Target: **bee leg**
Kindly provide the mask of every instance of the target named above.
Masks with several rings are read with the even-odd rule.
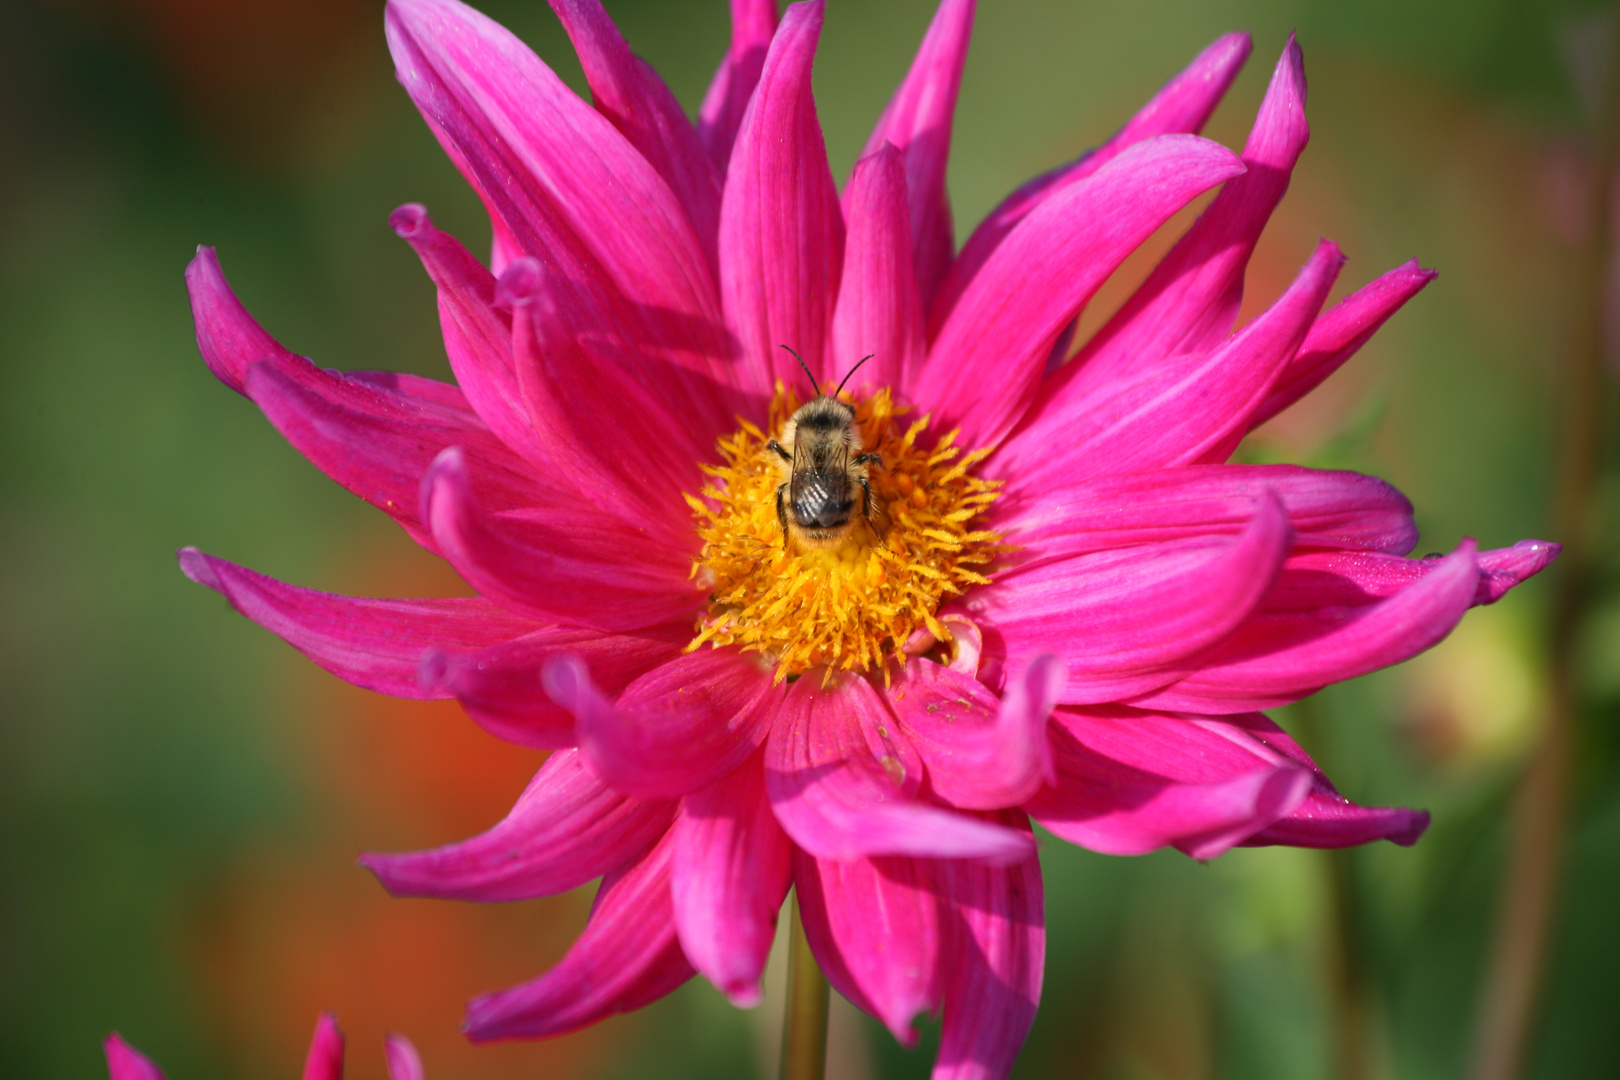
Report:
[[[788,545],[788,529],[784,498],[784,492],[788,486],[785,482],[776,489],[776,511],[780,526],[782,530],[784,551]]]
[[[881,539],[872,518],[873,509],[875,504],[869,481],[862,477],[858,481],[864,492],[864,497],[862,505],[862,516],[869,530],[875,539]]]
[[[772,439],[766,445],[767,449],[775,453],[783,460],[790,463],[793,461],[792,455],[779,444],[776,440]]]

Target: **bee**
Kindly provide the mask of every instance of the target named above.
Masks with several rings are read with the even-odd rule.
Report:
[[[876,509],[869,480],[869,467],[883,463],[878,453],[864,453],[854,408],[837,398],[847,380],[870,356],[861,359],[850,370],[831,396],[824,393],[798,354],[784,345],[809,377],[816,396],[798,409],[784,426],[781,441],[769,440],[766,448],[778,457],[783,480],[776,490],[776,509],[785,549],[793,539],[808,547],[826,548],[838,545],[856,528],[857,516],[877,536],[873,518]]]

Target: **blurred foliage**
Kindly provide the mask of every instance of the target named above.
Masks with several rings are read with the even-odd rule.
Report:
[[[645,1012],[557,1042],[471,1050],[455,1035],[459,1000],[552,963],[583,921],[586,897],[490,908],[388,900],[351,859],[362,848],[428,847],[477,830],[498,817],[537,759],[491,742],[450,707],[394,703],[336,684],[178,575],[169,553],[189,542],[303,585],[382,595],[456,590],[443,569],[310,467],[198,362],[180,273],[197,242],[214,243],[247,305],[286,344],[331,366],[445,373],[430,285],[384,221],[399,202],[426,201],[443,226],[480,246],[488,236],[478,208],[393,82],[376,3],[344,0],[8,0],[0,9],[0,443],[0,671],[7,708],[0,744],[0,1060],[8,1076],[99,1076],[99,1039],[115,1026],[176,1077],[292,1077],[317,1009],[335,1007],[351,1034],[351,1076],[381,1076],[380,1032],[398,1028],[418,1039],[434,1077],[772,1076],[773,1007],[739,1014],[699,982]],[[1297,28],[1308,56],[1314,141],[1250,271],[1248,314],[1278,292],[1323,233],[1352,256],[1341,292],[1414,255],[1443,275],[1342,374],[1244,448],[1254,460],[1298,460],[1378,472],[1414,497],[1427,550],[1447,550],[1466,534],[1497,546],[1545,531],[1579,210],[1581,85],[1600,11],[1572,0],[1379,0],[1351,5],[1322,0],[1002,0],[984,5],[962,96],[951,181],[962,233],[1016,183],[1100,140],[1218,32],[1252,29],[1256,54],[1208,133],[1239,146],[1286,33]],[[1332,1077],[1336,955],[1360,982],[1376,1076],[1454,1078],[1463,1065],[1497,884],[1506,789],[1537,721],[1545,582],[1533,583],[1420,661],[1280,713],[1353,799],[1431,807],[1435,825],[1419,846],[1349,851],[1238,850],[1205,867],[1173,854],[1111,860],[1044,838],[1050,945],[1045,1003],[1017,1075],[1112,1078]],[[1610,460],[1602,518],[1607,555],[1580,644],[1588,696],[1568,883],[1535,1077],[1620,1075],[1620,772],[1619,474]],[[816,85],[835,169],[843,176],[928,21],[927,1],[832,2]],[[723,2],[610,1],[630,40],[693,106],[725,45]],[[870,1022],[835,1009],[833,1073],[846,1079],[926,1076],[932,1046],[906,1053]],[[567,41],[540,0],[485,3],[579,87]],[[1086,317],[1091,326],[1169,244],[1166,234],[1129,265]]]

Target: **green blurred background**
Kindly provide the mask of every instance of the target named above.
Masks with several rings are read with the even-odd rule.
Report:
[[[214,244],[243,300],[282,342],[328,366],[446,373],[430,285],[385,218],[398,203],[417,200],[477,249],[488,225],[395,83],[373,0],[2,0],[0,11],[0,657],[0,1074],[18,1077],[101,1076],[99,1038],[114,1027],[163,1063],[171,1079],[294,1077],[317,1009],[335,1008],[351,1036],[350,1076],[381,1077],[381,1032],[411,1034],[435,1078],[774,1076],[775,1004],[741,1014],[698,981],[652,1009],[555,1042],[471,1050],[455,1031],[465,997],[542,971],[583,924],[586,896],[494,908],[389,899],[353,861],[358,851],[438,845],[496,821],[539,759],[483,736],[451,706],[392,702],[336,683],[180,576],[171,552],[190,543],[300,584],[377,595],[457,592],[452,575],[286,447],[251,405],[214,382],[197,357],[181,275],[197,243]],[[1011,186],[1101,140],[1219,32],[1250,29],[1256,52],[1207,134],[1239,147],[1288,31],[1298,29],[1308,62],[1313,141],[1249,274],[1250,303],[1270,300],[1325,233],[1351,256],[1340,293],[1413,256],[1442,276],[1318,395],[1250,441],[1246,456],[1351,466],[1387,476],[1416,501],[1424,551],[1548,535],[1583,209],[1582,85],[1610,32],[1602,10],[1575,1],[991,0],[983,5],[958,112],[951,182],[961,237]],[[1119,860],[1044,843],[1050,934],[1046,996],[1018,1077],[1342,1077],[1336,1032],[1357,1008],[1371,1077],[1444,1078],[1464,1075],[1501,875],[1510,789],[1544,714],[1549,581],[1534,581],[1422,659],[1280,713],[1352,799],[1432,808],[1434,827],[1413,850],[1382,844],[1340,856],[1286,849],[1239,850],[1203,866],[1173,853]],[[1545,1078],[1620,1077],[1620,592],[1613,556],[1602,561],[1577,637],[1583,702],[1567,869],[1543,1021],[1527,1074]],[[931,17],[930,0],[832,0],[815,80],[835,172],[843,177]],[[723,0],[609,0],[630,41],[694,107],[727,41]],[[933,1051],[901,1052],[872,1022],[835,1008],[830,1077],[925,1077]],[[577,88],[578,64],[543,0],[484,0]],[[1611,553],[1620,498],[1612,458],[1599,496],[1599,554]],[[1090,327],[1170,242],[1160,236],[1086,316]]]

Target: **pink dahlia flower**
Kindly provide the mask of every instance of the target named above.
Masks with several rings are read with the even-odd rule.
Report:
[[[1383,481],[1351,473],[1224,463],[1245,434],[1316,387],[1434,275],[1409,262],[1322,311],[1344,259],[1326,240],[1271,307],[1233,334],[1245,265],[1307,139],[1301,51],[1289,41],[1241,156],[1196,136],[1251,49],[1245,34],[1218,39],[1107,143],[1011,194],[957,251],[944,181],[951,120],[975,4],[946,0],[841,194],[830,172],[810,88],[823,4],[733,0],[734,40],[694,125],[594,0],[550,0],[579,52],[595,104],[585,104],[508,31],[454,0],[390,0],[385,23],[400,80],[489,211],[496,241],[488,268],[411,205],[391,218],[435,282],[454,386],[415,376],[324,371],[280,346],[245,313],[206,248],[187,271],[201,351],[217,377],[254,400],[300,452],[452,565],[478,594],[474,599],[362,600],[293,587],[188,548],[183,570],[341,678],[390,695],[455,699],[496,736],[555,752],[506,819],[484,835],[436,851],[365,859],[391,892],[496,902],[552,894],[603,878],[588,925],[570,953],[543,978],[472,1002],[466,1028],[474,1039],[552,1036],[649,1003],[700,972],[739,1005],[755,1002],[779,908],[795,885],[812,950],[837,989],[908,1042],[918,1013],[944,1011],[937,1077],[1004,1077],[1034,1018],[1043,966],[1043,898],[1030,819],[1078,845],[1122,855],[1171,846],[1204,860],[1238,844],[1344,845],[1417,839],[1428,815],[1349,803],[1262,710],[1405,659],[1441,640],[1472,605],[1493,602],[1556,555],[1545,542],[1408,560],[1417,535],[1408,501]],[[1121,260],[1180,209],[1216,186],[1215,200],[1125,306],[1065,364],[1078,313]],[[820,412],[834,464],[811,476],[812,424],[789,421],[814,388],[783,344],[825,385],[872,357]],[[843,524],[799,503],[799,471],[847,495]]]
[[[343,1080],[344,1038],[332,1014],[326,1012],[318,1019],[305,1062],[302,1080]],[[157,1065],[113,1032],[103,1043],[110,1080],[164,1080],[164,1075]],[[395,1034],[385,1036],[385,1058],[389,1080],[423,1080],[424,1072],[417,1050],[406,1037]]]

